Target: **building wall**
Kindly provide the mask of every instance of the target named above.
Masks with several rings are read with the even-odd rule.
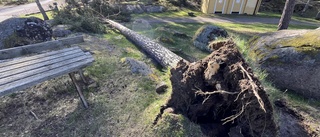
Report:
[[[207,13],[208,15],[208,12],[209,0],[202,0],[201,10],[203,13]]]
[[[251,15],[255,13],[255,11],[258,0],[247,0],[247,2],[245,8],[244,13],[249,14]]]
[[[217,13],[228,14],[235,13],[244,14],[248,14],[253,15],[251,14],[256,14],[259,9],[260,5],[262,0],[202,0],[202,12],[207,13]]]

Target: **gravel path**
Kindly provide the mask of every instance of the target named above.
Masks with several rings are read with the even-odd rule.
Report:
[[[30,3],[28,4],[16,6],[1,6],[0,9],[0,22],[1,22],[6,19],[13,17],[17,17],[23,15],[33,13],[40,12],[36,4],[37,3]],[[41,0],[40,2],[43,7],[46,10],[50,10],[49,5],[54,5],[52,4],[56,1],[52,0]],[[62,4],[61,0],[57,0],[59,1],[57,2],[59,5]]]

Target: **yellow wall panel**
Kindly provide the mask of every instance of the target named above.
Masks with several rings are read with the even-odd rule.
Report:
[[[262,0],[202,0],[202,2],[201,9],[203,13],[220,13],[222,12],[224,14],[236,13],[243,14],[256,14],[258,11]]]

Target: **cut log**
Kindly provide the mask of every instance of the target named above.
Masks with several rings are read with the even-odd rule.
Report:
[[[169,50],[158,43],[155,42],[151,39],[147,37],[137,33],[118,23],[111,20],[105,19],[106,22],[112,25],[112,27],[116,28],[117,29],[125,36],[130,40],[137,46],[146,52],[150,57],[158,62],[161,66],[166,68],[167,67],[174,68],[179,61],[184,59],[179,56]]]

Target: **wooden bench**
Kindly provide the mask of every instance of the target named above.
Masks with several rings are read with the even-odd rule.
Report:
[[[83,75],[82,68],[83,68],[91,64],[94,60],[92,56],[89,52],[84,52],[78,46],[68,47],[67,49],[65,43],[55,44],[51,44],[55,46],[51,46],[47,43],[44,43],[24,46],[10,49],[0,50],[0,96],[22,90],[28,87],[33,86],[39,83],[68,73],[77,90],[84,107],[88,108],[88,105],[82,93],[82,88],[77,82],[75,75],[77,72],[84,83],[88,83]],[[77,41],[70,42],[66,45],[77,43]],[[79,40],[79,37],[75,38]]]

